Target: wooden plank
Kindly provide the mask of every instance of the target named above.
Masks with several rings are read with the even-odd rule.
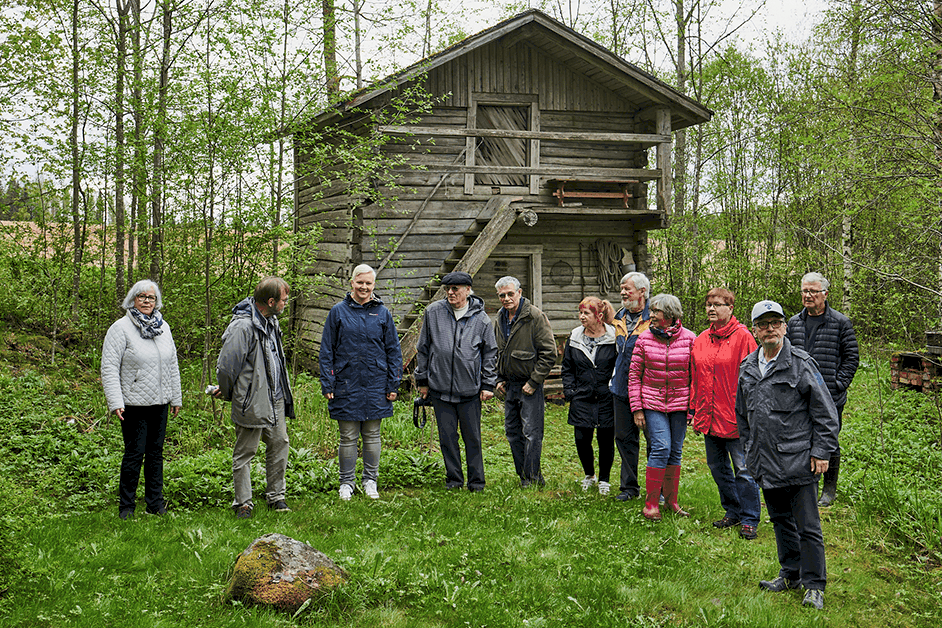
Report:
[[[543,166],[536,168],[521,166],[466,166],[445,164],[427,165],[428,172],[464,173],[468,175],[479,174],[486,174],[501,175],[512,174],[539,175],[544,177],[563,178],[604,177],[649,180],[662,179],[662,171],[658,169],[618,168],[596,168]],[[409,167],[401,166],[394,169],[398,171]]]
[[[629,143],[640,143],[650,147],[666,141],[671,141],[671,135],[628,133],[563,132],[507,129],[461,128],[453,128],[386,125],[377,128],[383,133],[430,136],[439,137],[484,137],[543,140],[616,143],[620,144]]]
[[[667,141],[657,145],[656,164],[660,172],[657,181],[657,209],[668,216],[671,210],[672,182],[671,165],[671,142]],[[657,110],[656,129],[659,134],[670,136],[672,128],[671,111],[667,108],[661,108]]]

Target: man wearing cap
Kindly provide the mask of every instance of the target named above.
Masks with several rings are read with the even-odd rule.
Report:
[[[811,272],[803,276],[801,281],[802,311],[790,318],[787,325],[787,334],[792,343],[808,352],[815,360],[837,409],[839,430],[842,420],[843,409],[847,398],[847,390],[853,379],[859,364],[858,345],[851,320],[828,305],[827,301],[829,282],[821,273]],[[831,457],[827,471],[824,475],[819,506],[830,506],[835,498],[841,457],[839,444]]]
[[[543,383],[555,363],[557,350],[552,328],[545,314],[523,297],[519,279],[505,275],[494,284],[502,306],[495,324],[495,333],[498,346],[497,368],[498,378],[497,391],[504,394],[505,432],[510,447],[515,467],[523,488],[532,484],[543,486],[545,482],[541,473],[541,456],[544,433],[545,398],[543,392]]]
[[[758,349],[746,357],[741,364],[735,407],[739,434],[744,447],[746,465],[763,492],[768,515],[773,525],[781,569],[777,577],[770,581],[760,581],[760,589],[773,592],[782,592],[803,586],[805,590],[803,605],[822,609],[826,579],[825,551],[817,503],[818,475],[827,471],[829,458],[837,446],[838,421],[836,408],[823,379],[810,355],[786,339],[785,317],[781,305],[772,301],[760,301],[752,310],[753,332],[759,344]]]
[[[484,308],[484,301],[472,293],[472,278],[467,272],[447,273],[441,282],[448,296],[427,306],[417,346],[417,364],[414,377],[422,398],[430,399],[435,412],[440,445],[446,470],[446,488],[461,489],[464,485],[458,436],[459,428],[465,447],[468,489],[473,492],[482,491],[485,485],[480,423],[482,402],[492,397],[496,381],[495,368],[497,349],[493,328]]]

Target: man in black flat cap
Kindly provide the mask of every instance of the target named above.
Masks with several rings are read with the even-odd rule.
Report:
[[[417,346],[417,362],[415,381],[423,398],[430,399],[435,412],[440,444],[446,471],[446,488],[461,489],[464,485],[458,436],[459,427],[464,442],[468,478],[467,487],[473,492],[484,490],[485,483],[480,424],[482,402],[492,397],[497,375],[495,370],[497,347],[492,325],[484,309],[484,301],[472,293],[472,278],[467,272],[450,272],[441,280],[447,298],[427,306]]]

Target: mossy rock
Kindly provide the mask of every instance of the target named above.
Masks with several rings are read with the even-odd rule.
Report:
[[[240,601],[245,604],[270,606],[282,611],[295,612],[310,598],[317,598],[347,582],[349,578],[346,572],[323,553],[306,544],[281,534],[267,534],[257,539],[237,557],[227,592],[227,599]]]

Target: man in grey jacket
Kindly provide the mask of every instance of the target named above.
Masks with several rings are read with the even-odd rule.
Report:
[[[817,503],[817,487],[819,475],[827,471],[829,458],[837,446],[838,421],[836,408],[823,379],[810,355],[785,339],[785,319],[781,305],[771,301],[760,301],[752,310],[753,330],[760,347],[744,359],[741,365],[735,406],[738,431],[744,448],[746,465],[763,491],[767,511],[775,533],[780,569],[778,576],[770,581],[760,581],[760,589],[778,593],[803,586],[806,591],[802,604],[819,609],[823,608],[826,573],[825,551]]]
[[[446,488],[462,488],[464,484],[458,435],[459,427],[465,447],[469,491],[483,491],[485,483],[480,423],[482,402],[492,397],[496,381],[495,367],[497,348],[492,325],[484,309],[484,301],[471,293],[472,277],[465,272],[450,272],[441,281],[447,293],[446,299],[434,302],[427,307],[417,346],[417,365],[414,375],[420,394],[431,402],[435,412],[440,444],[446,471]]]
[[[266,277],[255,288],[254,295],[234,306],[232,319],[222,337],[223,344],[217,362],[217,381],[219,386],[213,395],[231,402],[231,419],[236,429],[236,442],[233,453],[234,512],[238,518],[251,518],[253,509],[250,464],[256,453],[260,440],[266,444],[266,500],[270,509],[281,512],[290,511],[285,499],[285,474],[289,444],[285,417],[294,417],[293,399],[287,372],[281,332],[277,317],[285,308],[290,290],[289,284],[279,277]]]

